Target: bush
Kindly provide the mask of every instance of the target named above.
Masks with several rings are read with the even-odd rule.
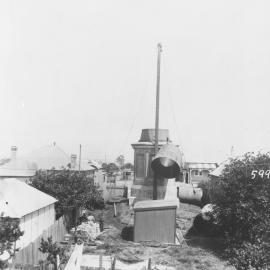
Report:
[[[23,235],[23,231],[20,230],[20,221],[18,218],[4,217],[1,213],[0,218],[0,252],[1,256],[4,252],[8,252],[11,256],[15,256],[15,251],[16,253],[17,249],[14,249],[14,242],[16,247],[16,241]],[[0,269],[6,269],[8,263],[0,260]]]
[[[59,256],[59,265],[67,263],[68,257],[66,253],[66,248],[60,247],[56,244],[58,243],[53,242],[52,237],[48,237],[47,240],[41,239],[40,248],[39,246],[39,251],[47,255],[47,257],[45,263],[48,264],[52,264],[54,267],[54,269],[57,269],[57,256]]]
[[[265,154],[246,153],[242,158],[237,158],[231,159],[229,164],[225,166],[222,175],[218,178],[212,179],[209,183],[207,189],[211,203],[215,204],[214,211],[218,217],[217,222],[219,227],[223,232],[226,239],[227,247],[227,254],[238,269],[270,269],[269,231],[270,217],[270,178],[257,176],[252,180],[252,170],[262,170],[267,171],[270,167],[270,157],[269,153]],[[254,268],[247,268],[252,266]]]
[[[238,269],[242,270],[249,269],[258,269],[265,270],[269,269],[269,260],[270,248],[269,243],[265,242],[257,241],[256,242],[252,244],[249,242],[244,242],[240,245],[232,246],[231,247],[227,249],[227,255],[229,255],[231,263],[235,265]]]
[[[104,207],[104,203],[101,194],[95,185],[93,179],[89,178],[86,173],[82,172],[67,170],[56,171],[50,170],[52,171],[38,171],[32,181],[31,185],[40,190],[52,196],[58,200],[56,204],[56,213],[58,217],[65,215],[67,223],[67,228],[76,225],[80,207],[82,209],[84,208],[92,210],[92,209]]]

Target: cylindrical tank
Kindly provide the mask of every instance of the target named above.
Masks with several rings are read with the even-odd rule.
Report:
[[[196,205],[201,206],[202,202],[201,201],[203,193],[203,190],[200,188],[194,187],[190,184],[183,184],[179,186],[179,192],[178,194],[180,202],[185,203],[192,204]]]
[[[157,154],[154,158],[151,164],[152,169],[157,176],[160,176],[166,178],[175,178],[179,175],[180,171],[183,166],[182,154],[178,146],[168,143],[164,145],[163,145]]]

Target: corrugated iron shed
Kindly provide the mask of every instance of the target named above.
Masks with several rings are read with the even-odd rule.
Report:
[[[42,208],[52,204],[56,202],[57,200],[51,196],[34,188],[23,182],[15,178],[5,178],[0,180],[0,213],[4,212],[4,216],[10,216],[16,218],[20,218],[28,214],[36,211]]]

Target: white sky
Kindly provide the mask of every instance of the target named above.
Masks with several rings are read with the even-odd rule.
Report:
[[[153,0],[70,1],[4,0],[0,2],[0,113],[1,117],[0,156],[7,156],[11,145],[17,145],[21,154],[25,153],[54,141],[68,153],[77,153],[81,142],[84,157],[104,159],[106,152],[107,160],[113,160],[121,153],[132,161],[133,151],[130,144],[139,140],[142,128],[154,128],[157,42],[161,42],[163,46],[161,78],[161,96],[160,127],[170,129],[171,139],[182,146],[187,160],[220,162],[228,156],[233,145],[237,154],[262,148],[270,150],[270,75],[270,1],[226,0],[161,1]]]

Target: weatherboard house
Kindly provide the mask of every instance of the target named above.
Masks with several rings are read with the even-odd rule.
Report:
[[[16,243],[16,247],[23,248],[27,246],[34,241],[47,229],[55,223],[55,207],[56,199],[41,191],[15,178],[5,178],[0,180],[0,216],[5,217],[18,218],[20,221],[20,228],[24,233]]]

